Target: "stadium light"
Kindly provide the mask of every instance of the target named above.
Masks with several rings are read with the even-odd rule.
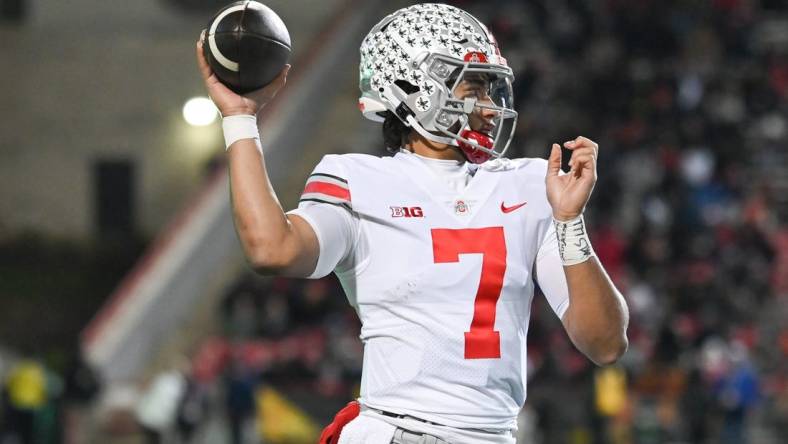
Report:
[[[187,123],[193,126],[204,126],[209,125],[215,121],[218,113],[216,108],[212,101],[206,97],[195,97],[188,100],[183,107],[183,116]]]

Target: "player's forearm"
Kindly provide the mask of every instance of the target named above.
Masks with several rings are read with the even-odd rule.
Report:
[[[253,139],[242,139],[233,143],[228,151],[232,206],[236,229],[247,258],[256,270],[266,273],[275,273],[287,265],[293,249],[294,235],[291,224],[280,205],[267,174],[264,159],[257,145],[259,142]]]
[[[605,365],[615,362],[626,350],[628,343],[626,332],[628,321],[628,309],[625,301],[595,256],[579,264],[564,267],[568,286],[570,300],[569,307],[563,317],[564,326],[576,347],[598,365]]]

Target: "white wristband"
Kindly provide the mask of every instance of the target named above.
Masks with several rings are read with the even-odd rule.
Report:
[[[256,116],[251,115],[234,115],[222,118],[222,125],[225,141],[226,151],[236,141],[244,139],[255,139],[259,142],[260,139]]]
[[[595,256],[585,226],[583,216],[581,215],[569,221],[559,221],[554,219],[555,230],[558,242],[559,252],[561,258],[564,266],[579,264]]]

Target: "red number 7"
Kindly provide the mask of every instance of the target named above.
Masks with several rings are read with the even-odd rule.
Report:
[[[500,358],[500,333],[494,329],[497,302],[501,293],[506,266],[506,248],[503,227],[489,227],[485,228],[451,229],[431,229],[433,245],[434,263],[459,262],[459,254],[483,254],[480,282],[475,297],[473,317],[469,331],[465,332],[465,359]]]

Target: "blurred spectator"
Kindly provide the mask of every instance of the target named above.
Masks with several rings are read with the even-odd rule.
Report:
[[[47,382],[47,372],[44,366],[36,360],[30,359],[23,359],[12,368],[3,386],[3,410],[4,415],[2,432],[0,436],[3,441],[7,440],[24,444],[33,443],[37,435],[36,416],[42,412],[48,401]]]
[[[65,365],[63,404],[63,423],[64,443],[73,444],[88,441],[90,433],[90,403],[94,400],[100,389],[99,375],[94,371],[84,359],[78,345],[74,345],[72,349],[67,352],[68,356]]]
[[[757,377],[747,355],[747,351],[741,343],[734,343],[726,357],[726,366],[724,374],[715,385],[715,391],[717,399],[723,413],[723,428],[720,442],[727,444],[746,444],[749,440],[745,432],[745,427],[747,419],[758,399],[759,394]]]
[[[257,387],[257,381],[252,369],[245,365],[240,358],[235,357],[228,367],[224,376],[225,398],[225,405],[227,417],[229,424],[232,444],[242,444],[249,441],[245,436],[249,436],[250,423],[255,412],[255,391]]]
[[[210,402],[207,388],[190,373],[186,375],[186,385],[177,410],[176,424],[178,433],[179,441],[184,444],[191,443],[194,435],[201,425],[204,424],[209,417],[209,410]]]
[[[136,417],[146,436],[146,441],[151,444],[162,443],[171,432],[176,421],[177,410],[186,387],[186,379],[180,370],[173,368],[158,373],[141,396],[136,407]]]

